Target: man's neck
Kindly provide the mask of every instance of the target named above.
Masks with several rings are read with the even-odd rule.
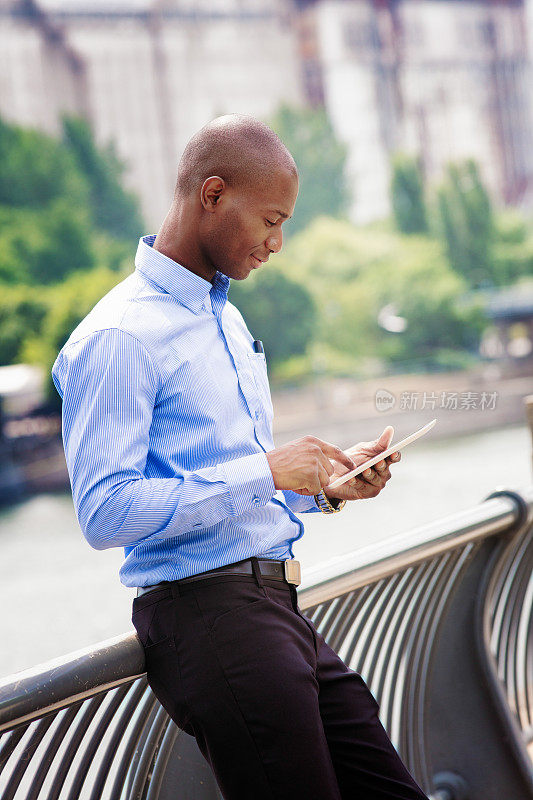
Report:
[[[212,283],[217,270],[207,264],[197,242],[187,235],[187,231],[191,229],[191,221],[186,219],[186,214],[172,205],[159,231],[153,244],[154,249],[186,268],[195,274]]]

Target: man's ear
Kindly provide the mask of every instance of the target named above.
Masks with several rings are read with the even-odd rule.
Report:
[[[218,176],[211,176],[204,181],[201,189],[200,198],[202,205],[208,212],[213,213],[226,187],[224,180]]]

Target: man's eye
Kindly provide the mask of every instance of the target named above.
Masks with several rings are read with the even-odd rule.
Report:
[[[270,227],[273,227],[276,223],[271,221],[267,219],[265,220],[266,224]]]

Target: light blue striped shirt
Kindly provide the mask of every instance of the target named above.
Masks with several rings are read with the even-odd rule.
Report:
[[[95,549],[124,546],[125,560],[119,572],[122,583],[130,587],[177,579],[255,555],[265,558],[291,559],[293,542],[303,535],[303,525],[294,512],[318,511],[313,498],[276,489],[265,453],[274,448],[272,433],[273,412],[264,353],[254,353],[253,339],[238,309],[227,300],[230,278],[217,271],[212,284],[152,248],[154,235],[140,239],[133,273],[104,296],[74,330],[55,361],[51,374],[63,402],[63,441],[77,519],[86,538]]]

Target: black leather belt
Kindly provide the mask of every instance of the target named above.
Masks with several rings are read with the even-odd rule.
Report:
[[[195,582],[209,578],[227,574],[238,575],[254,575],[251,558],[243,561],[227,565],[208,571],[200,573],[175,581],[166,581],[144,587],[138,587],[137,592],[137,597],[157,589],[168,588],[171,583],[179,585]],[[257,559],[257,564],[261,575],[265,577],[286,582],[298,586],[301,581],[300,564],[297,560],[291,559],[287,560]]]

